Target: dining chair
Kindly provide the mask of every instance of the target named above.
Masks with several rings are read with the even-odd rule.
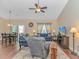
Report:
[[[2,39],[2,46],[5,42],[6,47],[7,45],[8,37],[7,33],[1,33]]]

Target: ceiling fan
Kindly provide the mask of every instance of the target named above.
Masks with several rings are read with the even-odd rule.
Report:
[[[29,10],[35,10],[35,13],[40,12],[41,12],[45,13],[44,9],[47,9],[47,6],[41,7],[39,3],[39,0],[38,1],[38,3],[35,3],[35,8],[29,8]]]

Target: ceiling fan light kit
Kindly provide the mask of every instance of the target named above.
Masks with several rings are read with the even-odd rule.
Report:
[[[38,12],[40,12],[40,9],[38,8],[35,10]]]

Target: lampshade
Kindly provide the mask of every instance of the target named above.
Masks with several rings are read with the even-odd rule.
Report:
[[[77,32],[75,36],[75,37],[79,38],[79,32]]]
[[[56,32],[55,28],[52,28],[52,32],[55,33]]]
[[[78,30],[74,27],[73,26],[70,30],[71,33],[76,33],[77,31]]]
[[[35,33],[35,30],[33,30],[33,33]]]

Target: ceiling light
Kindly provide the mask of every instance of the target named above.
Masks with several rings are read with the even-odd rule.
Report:
[[[11,26],[11,24],[6,24],[9,26]]]
[[[13,24],[6,24],[9,26],[13,26]]]

